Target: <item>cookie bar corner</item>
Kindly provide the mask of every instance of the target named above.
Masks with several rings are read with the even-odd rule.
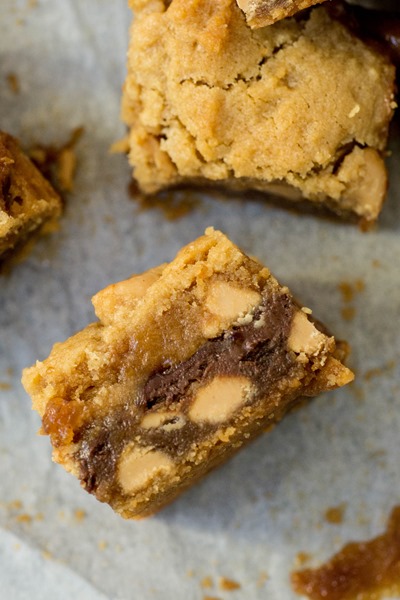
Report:
[[[61,213],[61,199],[49,183],[20,148],[17,140],[10,135],[0,131],[0,263],[12,256],[30,239],[41,231],[45,225],[51,222],[56,222]]]

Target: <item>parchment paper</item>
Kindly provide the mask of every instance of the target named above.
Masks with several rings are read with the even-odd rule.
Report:
[[[311,565],[325,559],[351,539],[365,539],[382,531],[391,508],[400,502],[399,299],[400,212],[399,131],[394,127],[390,162],[391,180],[389,196],[377,229],[365,234],[353,226],[295,214],[254,199],[223,201],[199,194],[197,207],[179,220],[168,221],[159,209],[141,211],[127,191],[131,173],[125,157],[108,154],[109,145],[125,132],[119,120],[120,89],[124,78],[128,28],[131,17],[124,0],[40,0],[36,2],[2,0],[0,15],[0,127],[18,136],[26,147],[33,143],[63,144],[74,127],[84,125],[85,132],[77,147],[78,169],[74,193],[69,196],[60,231],[40,240],[25,261],[0,281],[0,597],[5,600],[91,599],[148,599],[199,600],[208,594],[222,599],[294,599],[288,580],[300,551],[312,554]],[[49,440],[35,434],[41,424],[20,384],[21,369],[47,356],[52,346],[95,319],[89,298],[105,285],[172,258],[178,249],[202,233],[209,224],[221,229],[249,253],[257,255],[337,335],[352,343],[350,363],[358,375],[355,385],[321,397],[287,417],[272,433],[265,435],[157,516],[141,522],[126,522],[81,489],[78,482],[51,461]],[[344,521],[336,526],[325,521],[325,509],[344,504]],[[217,580],[223,576],[236,580],[242,587],[234,592],[220,591]],[[346,302],[338,286],[345,281],[352,286],[351,301]],[[19,79],[18,95],[7,82],[11,73]],[[201,582],[210,576],[215,587],[203,588]]]

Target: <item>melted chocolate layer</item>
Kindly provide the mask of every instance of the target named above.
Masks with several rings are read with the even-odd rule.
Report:
[[[268,299],[268,304],[263,304],[256,310],[251,323],[234,328],[214,339],[209,340],[187,361],[155,373],[149,378],[138,401],[138,405],[149,409],[162,402],[168,404],[176,401],[185,396],[189,387],[195,382],[199,383],[208,381],[219,375],[248,377],[253,381],[261,394],[265,392],[269,386],[288,371],[293,360],[286,350],[286,344],[293,315],[294,305],[289,296],[276,294]]]

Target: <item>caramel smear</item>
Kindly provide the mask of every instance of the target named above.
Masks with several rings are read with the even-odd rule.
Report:
[[[367,542],[352,542],[346,545],[326,563],[317,569],[306,569],[292,573],[291,580],[294,591],[300,595],[306,596],[312,600],[377,600],[384,597],[397,597],[400,593],[400,505],[393,509],[389,519],[386,531],[381,535]]]

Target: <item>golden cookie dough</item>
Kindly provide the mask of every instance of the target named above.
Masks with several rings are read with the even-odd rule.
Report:
[[[128,73],[124,89],[122,115],[129,128],[129,159],[140,187],[144,193],[151,194],[170,186],[192,183],[220,185],[236,189],[250,188],[268,192],[296,201],[306,198],[316,207],[327,207],[340,215],[370,222],[377,218],[386,194],[387,177],[383,158],[394,105],[393,98],[395,70],[385,57],[356,37],[342,24],[332,18],[323,6],[314,9],[302,20],[286,19],[266,28],[253,30],[248,27],[244,15],[234,0],[132,0],[131,5],[135,11],[128,58]]]

